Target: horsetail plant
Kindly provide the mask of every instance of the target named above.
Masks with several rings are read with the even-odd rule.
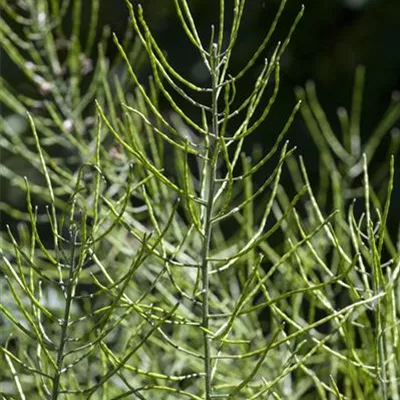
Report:
[[[218,399],[400,399],[399,295],[400,241],[388,228],[391,196],[395,182],[398,135],[393,130],[389,168],[379,170],[380,192],[376,190],[376,178],[369,176],[368,166],[382,137],[393,127],[400,115],[399,103],[396,98],[365,146],[361,141],[360,124],[364,69],[357,70],[351,115],[341,108],[342,143],[334,133],[318,101],[313,84],[297,90],[298,101],[275,136],[275,143],[263,156],[246,155],[244,144],[256,130],[267,125],[280,88],[280,60],[304,11],[301,7],[286,38],[272,45],[272,38],[287,1],[283,0],[265,38],[240,71],[233,71],[231,65],[245,9],[245,0],[234,0],[232,21],[228,21],[224,0],[220,0],[218,22],[204,39],[199,31],[187,0],[173,0],[184,33],[196,51],[208,79],[202,85],[177,70],[161,48],[146,21],[142,7],[126,2],[131,22],[124,40],[112,35],[118,54],[112,63],[106,58],[107,30],[96,50],[99,0],[93,0],[87,44],[82,45],[81,0],[72,1],[73,18],[71,40],[65,40],[63,21],[70,1],[18,1],[16,7],[2,1],[1,47],[39,90],[39,97],[16,92],[1,78],[0,102],[15,114],[26,115],[31,136],[22,139],[13,119],[1,117],[1,147],[9,156],[22,158],[35,172],[25,178],[5,162],[0,174],[26,195],[27,212],[0,202],[2,212],[18,221],[1,234],[1,353],[0,392],[3,399]],[[320,190],[315,194],[303,160],[285,139],[299,110],[320,152]],[[238,81],[255,70],[259,72],[248,95],[237,92]],[[138,71],[146,58],[153,75],[144,83]],[[285,187],[282,176],[288,170],[294,187]],[[12,31],[13,24],[24,26],[22,38]],[[259,59],[268,49],[270,56],[259,69]],[[160,103],[167,103],[171,113],[163,113]],[[92,71],[88,70],[92,57],[98,60]],[[56,155],[56,145],[63,148],[62,157]]]

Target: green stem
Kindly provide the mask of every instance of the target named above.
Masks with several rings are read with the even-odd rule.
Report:
[[[66,301],[65,305],[64,316],[62,320],[61,329],[61,334],[58,348],[57,353],[57,368],[55,374],[53,378],[53,387],[52,391],[51,400],[56,400],[58,397],[60,389],[60,381],[63,367],[64,353],[64,349],[67,339],[67,335],[70,317],[70,313],[71,309],[74,291],[74,282],[75,260],[75,245],[77,236],[77,232],[75,232],[72,248],[71,255],[71,264],[69,270],[68,280],[67,284]]]
[[[205,400],[211,400],[212,385],[211,368],[211,340],[208,333],[209,325],[209,260],[209,255],[212,230],[212,216],[215,191],[216,173],[218,154],[218,137],[219,133],[218,116],[218,98],[220,91],[218,84],[217,48],[214,43],[210,62],[212,82],[212,129],[214,137],[209,136],[209,142],[207,150],[208,156],[206,160],[207,165],[205,171],[205,186],[208,193],[206,193],[206,211],[202,223],[204,230],[204,239],[202,253],[202,263],[201,267],[202,277],[202,324],[205,329],[203,334],[204,346],[205,393]]]

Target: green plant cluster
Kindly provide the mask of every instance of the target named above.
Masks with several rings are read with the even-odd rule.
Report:
[[[286,5],[283,0],[266,37],[240,71],[229,70],[245,7],[245,0],[234,0],[232,10],[221,0],[217,24],[211,26],[208,38],[200,37],[188,0],[173,0],[186,38],[192,43],[209,78],[204,86],[192,81],[173,66],[147,25],[142,8],[126,1],[131,23],[123,40],[105,30],[97,47],[99,0],[92,0],[88,36],[82,43],[81,1],[25,0],[1,2],[0,45],[31,83],[26,93],[18,93],[0,76],[0,101],[11,114],[0,118],[2,161],[0,176],[26,196],[26,207],[22,210],[9,202],[0,202],[2,214],[19,221],[0,232],[0,311],[0,397],[4,399],[244,399],[400,399],[399,293],[400,231],[389,231],[390,205],[400,141],[394,126],[400,116],[400,102],[395,96],[382,120],[364,141],[360,132],[364,69],[357,68],[351,110],[339,109],[340,133],[334,132],[317,98],[312,82],[297,90],[292,113],[284,118],[280,132],[264,132],[275,137],[275,144],[263,154],[245,154],[244,144],[252,133],[266,125],[279,92],[280,60],[304,11],[301,7],[286,38],[273,44],[273,34]],[[304,162],[287,139],[291,125],[299,112],[319,150],[320,189],[313,191]],[[383,138],[390,136],[389,160],[370,176],[368,165]],[[255,64],[268,48],[271,55],[259,70],[253,86],[246,95],[235,90],[243,75],[257,71]],[[34,180],[22,175],[6,161],[15,157],[23,161]],[[137,74],[146,59],[151,67],[152,77],[144,83]],[[62,23],[71,5],[73,18],[70,37]],[[15,117],[28,121],[29,135],[19,132]],[[106,56],[106,46],[114,45],[119,53],[111,62]],[[290,174],[292,188],[282,185],[282,174]],[[161,112],[160,102],[168,103],[171,113]],[[256,175],[265,178],[259,185]],[[232,11],[232,21],[225,16]]]

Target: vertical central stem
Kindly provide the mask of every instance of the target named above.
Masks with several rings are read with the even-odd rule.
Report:
[[[218,118],[218,97],[219,93],[217,67],[217,47],[215,43],[212,48],[211,60],[210,64],[211,68],[212,86],[212,130],[214,137],[209,135],[208,140],[207,155],[205,172],[206,204],[206,211],[203,218],[204,238],[202,253],[202,263],[201,267],[202,277],[202,324],[204,328],[203,336],[204,344],[205,392],[205,400],[211,400],[212,385],[211,380],[211,340],[208,332],[209,326],[209,256],[212,228],[212,221],[213,207],[215,192],[216,172],[218,155],[219,151],[218,146],[218,137],[219,133]]]
[[[203,248],[202,267],[201,265],[202,275],[202,324],[205,329],[203,333],[204,345],[205,384],[205,400],[211,400],[211,340],[209,334],[207,333],[209,326],[209,261],[208,263],[211,234],[212,230],[211,222],[214,181],[212,178],[213,172],[211,168],[207,167],[207,173],[209,178],[208,187],[207,209],[205,216],[204,232],[205,234]]]
[[[71,262],[69,268],[69,274],[67,284],[67,289],[65,295],[65,301],[64,316],[62,320],[61,327],[61,332],[59,344],[57,351],[56,370],[53,379],[53,385],[51,397],[51,400],[55,400],[59,398],[60,382],[64,358],[64,350],[67,340],[68,329],[69,325],[71,308],[74,292],[74,273],[76,269],[75,260],[75,246],[77,238],[77,233],[75,232],[72,238],[73,242],[71,254]]]

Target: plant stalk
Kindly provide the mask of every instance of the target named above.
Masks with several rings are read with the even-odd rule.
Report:
[[[209,136],[208,141],[205,173],[206,203],[206,210],[203,217],[204,237],[202,253],[202,263],[201,267],[202,279],[202,324],[205,329],[203,333],[204,347],[205,392],[205,400],[211,400],[212,384],[211,369],[211,341],[210,336],[207,332],[209,328],[209,279],[210,275],[209,266],[209,256],[212,231],[212,219],[215,190],[217,162],[219,153],[218,142],[219,131],[218,118],[218,98],[220,91],[218,87],[218,80],[217,45],[213,44],[210,67],[212,82],[212,129],[214,137]]]
[[[61,335],[57,352],[57,359],[56,363],[57,367],[53,380],[53,386],[52,391],[51,400],[57,400],[59,395],[60,381],[62,371],[64,356],[64,349],[67,338],[67,335],[69,323],[73,296],[74,294],[74,283],[75,261],[75,245],[77,236],[77,232],[75,232],[73,240],[73,244],[71,254],[71,263],[69,271],[66,294],[64,315],[62,320],[61,329]]]

